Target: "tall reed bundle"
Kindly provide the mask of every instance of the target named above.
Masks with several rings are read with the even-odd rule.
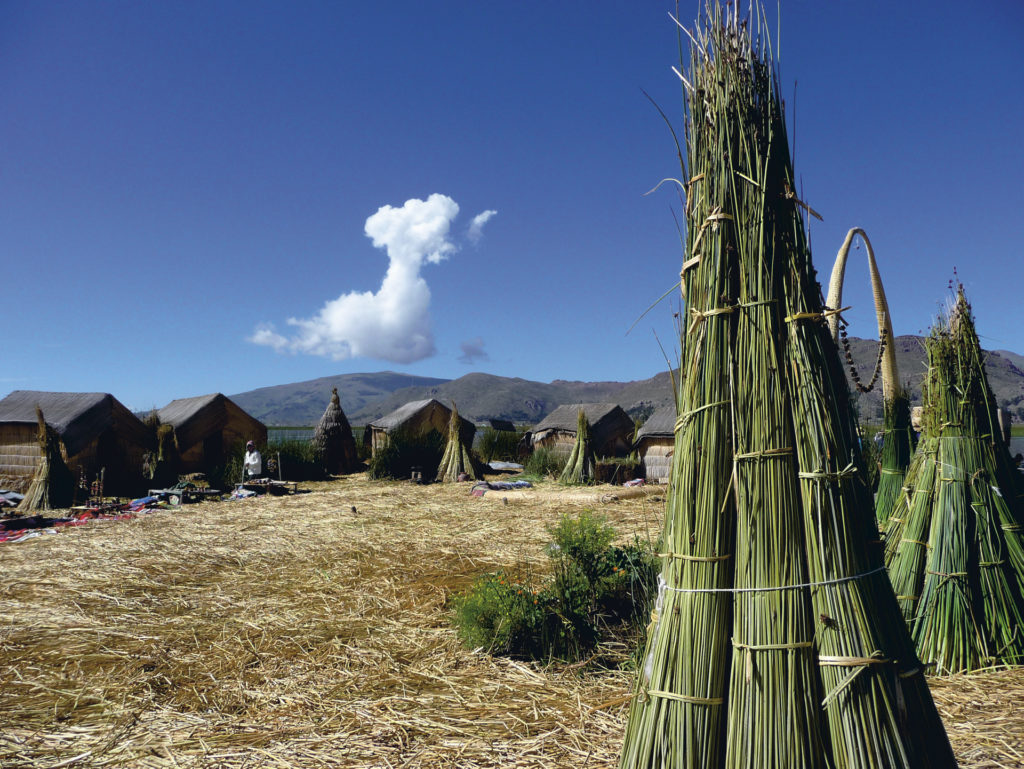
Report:
[[[75,479],[65,463],[62,455],[60,438],[54,429],[46,424],[42,409],[37,405],[35,410],[38,426],[38,439],[40,451],[40,459],[25,495],[17,507],[18,512],[44,511],[69,507],[73,502]]]
[[[314,432],[313,444],[321,456],[321,460],[327,473],[340,475],[353,472],[359,469],[357,450],[351,427],[342,409],[337,389],[332,387],[332,394],[329,403]]]
[[[573,485],[584,484],[594,480],[595,472],[595,462],[590,433],[590,425],[584,411],[579,409],[577,419],[576,439],[565,466],[559,478],[560,483]]]
[[[884,528],[896,499],[900,492],[913,451],[914,439],[911,427],[909,394],[899,379],[890,311],[872,246],[866,232],[860,228],[851,228],[839,250],[830,280],[827,306],[837,310],[841,307],[845,268],[850,248],[855,238],[860,237],[865,246],[879,335],[879,356],[871,382],[866,386],[861,383],[850,360],[855,385],[861,392],[868,392],[873,388],[876,378],[880,373],[883,391],[883,439],[880,476],[875,501],[875,510],[880,526]],[[850,354],[844,330],[840,330],[840,317],[838,312],[827,319],[834,339],[838,341],[841,333],[848,359]]]
[[[638,677],[620,767],[946,767],[956,765],[883,568],[869,491],[857,470],[861,461],[848,389],[811,263],[802,213],[807,207],[798,200],[770,50],[746,24],[714,2],[692,39],[690,65],[683,79],[687,109],[686,161],[687,252],[682,274],[686,314],[673,465],[666,512],[659,597]],[[764,26],[764,14],[755,3],[756,23]]]
[[[463,442],[460,429],[461,423],[457,408],[453,402],[452,410],[448,430],[448,440],[439,467],[436,480],[440,482],[456,482],[462,474],[468,475],[470,479],[477,479],[479,475],[470,452]]]
[[[886,555],[892,581],[922,661],[934,665],[936,674],[949,674],[995,666],[1024,664],[1024,513],[1013,463],[999,430],[996,404],[984,370],[983,359],[968,302],[960,285],[949,318],[940,318],[927,341],[929,368],[923,387],[923,437],[904,491],[898,500],[886,534]]]
[[[143,472],[145,478],[156,487],[168,487],[177,483],[180,466],[180,454],[178,449],[175,431],[173,425],[159,423],[158,419],[154,422],[147,419],[147,424],[154,432],[155,451],[145,454]]]

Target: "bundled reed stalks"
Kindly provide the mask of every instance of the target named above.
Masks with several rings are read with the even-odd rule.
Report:
[[[686,322],[682,340],[683,377],[677,398],[677,425],[664,533],[659,597],[636,685],[620,767],[948,767],[956,764],[884,571],[870,493],[862,477],[855,421],[845,378],[813,271],[802,214],[810,208],[798,200],[770,49],[743,21],[710,2],[704,22],[692,36],[690,65],[683,79],[687,109],[686,160],[682,163],[686,189],[687,249],[682,275]],[[757,3],[755,24],[765,25]]]
[[[174,427],[170,424],[160,424],[157,417],[156,421],[147,421],[147,425],[153,430],[155,449],[144,456],[143,475],[153,486],[167,488],[177,483],[180,464],[180,457]]]
[[[576,439],[565,466],[559,477],[559,482],[570,485],[578,485],[593,482],[595,474],[595,462],[590,433],[590,425],[584,411],[579,409],[577,419]]]
[[[350,425],[342,409],[337,389],[333,387],[330,401],[314,432],[313,445],[320,455],[325,471],[330,474],[338,475],[354,472],[360,469],[355,441]]]
[[[17,508],[18,512],[31,512],[67,508],[73,503],[75,480],[64,461],[60,447],[61,441],[55,430],[46,423],[42,410],[36,405],[40,459],[30,484]]]
[[[880,373],[883,390],[883,418],[881,464],[878,487],[875,497],[875,511],[880,527],[884,528],[896,499],[900,492],[913,451],[914,439],[911,427],[909,394],[899,379],[891,317],[884,289],[871,242],[862,228],[851,228],[837,254],[830,281],[827,306],[838,312],[827,319],[834,340],[839,341],[840,335],[850,364],[855,386],[862,392],[870,392]],[[846,262],[853,240],[859,236],[865,245],[879,334],[879,354],[874,374],[868,386],[862,384],[853,365],[845,332],[841,329],[838,311],[842,304],[842,293]]]
[[[436,480],[440,482],[457,482],[463,474],[474,480],[479,477],[472,455],[463,442],[461,434],[461,421],[457,408],[453,402],[449,425],[447,443],[439,467]]]
[[[929,368],[923,386],[922,438],[886,531],[886,555],[890,576],[921,659],[941,675],[992,667],[1024,664],[1024,513],[1012,459],[999,431],[996,404],[984,370],[983,359],[969,305],[960,286],[948,318],[940,318],[927,341]]]

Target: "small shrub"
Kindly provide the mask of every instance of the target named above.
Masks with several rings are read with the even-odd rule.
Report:
[[[558,524],[549,528],[553,540],[546,550],[553,564],[553,577],[545,588],[537,590],[500,572],[480,577],[467,592],[455,600],[455,623],[461,638],[468,646],[487,648],[491,653],[538,658],[579,659],[598,644],[602,631],[615,624],[617,634],[642,643],[646,618],[653,603],[659,563],[651,546],[638,540],[624,547],[612,546],[615,531],[604,517],[587,510],[578,517],[562,516]]]
[[[414,467],[420,470],[424,479],[435,478],[447,440],[435,429],[425,434],[415,435],[405,430],[397,430],[389,435],[386,445],[382,446],[369,461],[368,470],[370,479],[400,479],[409,478]]]
[[[470,648],[485,648],[489,653],[531,657],[539,657],[544,655],[546,612],[543,604],[550,600],[522,583],[514,580],[502,571],[478,578],[467,592],[455,600],[455,622],[460,638]]]
[[[605,516],[585,510],[576,519],[568,515],[563,515],[556,526],[548,526],[548,532],[552,537],[552,542],[549,546],[549,555],[557,561],[567,559],[579,565],[589,583],[595,583],[610,570],[610,564],[606,563],[609,547],[615,536],[615,530],[608,522]]]
[[[291,481],[323,480],[327,477],[319,451],[310,440],[284,440],[273,444],[261,451],[264,475],[275,478],[279,475],[281,479]],[[279,462],[279,471],[272,470],[271,461]]]
[[[518,458],[518,448],[525,431],[512,432],[505,430],[498,430],[489,426],[483,429],[477,442],[476,450],[484,462],[489,462],[493,460],[515,462]]]
[[[564,469],[568,456],[563,452],[555,452],[545,448],[536,448],[530,455],[524,465],[524,475],[540,479],[559,477]]]

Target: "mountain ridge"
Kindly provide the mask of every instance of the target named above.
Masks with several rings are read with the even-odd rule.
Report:
[[[330,399],[331,388],[337,387],[345,414],[353,425],[364,425],[410,401],[431,398],[458,405],[460,414],[479,423],[491,418],[507,419],[519,424],[535,424],[558,406],[567,403],[614,401],[635,417],[645,417],[656,408],[673,402],[672,378],[679,372],[664,371],[642,380],[593,382],[557,379],[547,383],[475,371],[455,379],[416,376],[390,371],[371,373],[342,374],[294,383],[266,387],[228,396],[249,413],[269,425],[316,425]],[[1006,350],[987,351],[986,368],[998,404],[1008,408],[1016,421],[1024,421],[1024,356]],[[894,341],[900,380],[910,391],[912,403],[920,403],[920,385],[927,367],[923,336],[899,336]],[[849,348],[862,382],[870,381],[877,356],[877,341],[849,337]],[[852,393],[862,420],[877,421],[881,418],[881,387],[879,383],[870,393]]]

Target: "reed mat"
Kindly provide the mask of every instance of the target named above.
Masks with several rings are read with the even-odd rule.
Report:
[[[574,501],[555,483],[539,484],[529,502],[505,505],[468,495],[469,484],[417,485],[369,480],[360,475],[312,485],[310,494],[188,506],[120,522],[96,522],[14,545],[0,545],[0,767],[410,767],[613,767],[617,761],[634,673],[590,664],[569,666],[502,659],[461,647],[449,622],[449,599],[483,572],[521,568],[543,575],[548,524],[596,505],[602,486]],[[1024,669],[933,680],[932,689],[962,768],[1024,767]],[[600,505],[624,541],[657,536],[665,503],[657,496],[636,496]],[[625,659],[625,649],[604,648],[601,660]]]

